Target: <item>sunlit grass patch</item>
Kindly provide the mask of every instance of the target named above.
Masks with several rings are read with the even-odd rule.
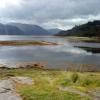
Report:
[[[35,88],[31,86],[30,87],[28,86],[24,86],[18,89],[19,94],[20,93],[24,100],[90,100],[89,97],[82,97],[79,95],[72,93],[60,91],[56,89],[54,89],[48,90],[50,91],[43,89],[45,90],[41,89],[43,90],[38,90]]]

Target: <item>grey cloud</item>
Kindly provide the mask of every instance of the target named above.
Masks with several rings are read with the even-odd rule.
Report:
[[[20,21],[29,23],[38,24],[41,26],[48,28],[54,27],[65,28],[69,28],[77,24],[81,24],[86,22],[90,20],[99,19],[100,19],[100,10],[99,12],[100,6],[100,0],[19,0],[21,1],[19,5],[19,6],[10,5],[5,8],[2,8],[0,11],[0,18],[6,20],[10,21],[11,20],[16,21]]]

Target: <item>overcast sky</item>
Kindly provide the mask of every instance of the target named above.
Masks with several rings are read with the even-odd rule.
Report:
[[[100,0],[0,0],[0,22],[4,23],[13,22],[18,22],[27,23],[36,24],[41,26],[45,28],[55,28],[68,29],[76,25],[83,24],[81,23],[86,23],[87,21],[91,21],[97,19],[95,20],[100,20]]]

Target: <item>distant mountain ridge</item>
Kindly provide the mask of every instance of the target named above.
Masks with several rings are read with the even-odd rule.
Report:
[[[90,37],[95,36],[96,37],[100,37],[100,20],[94,20],[96,21],[85,23],[87,24],[81,24],[83,25],[76,26],[71,29],[66,31],[62,31],[55,35],[60,36],[77,36],[82,37],[80,36],[86,37]]]
[[[17,35],[15,34],[19,35],[23,34],[23,31],[16,27],[11,25],[8,25],[0,24],[0,35]]]
[[[25,35],[49,35],[48,32],[48,31],[37,25],[27,24],[15,23],[11,23],[9,24],[17,27],[24,32]]]
[[[59,32],[63,30],[56,28],[53,29],[48,29],[48,32],[52,35],[59,33]]]
[[[0,35],[35,35],[40,36],[45,35],[49,35],[49,32],[41,27],[36,25],[27,24],[15,23],[10,23],[6,24],[0,24]]]

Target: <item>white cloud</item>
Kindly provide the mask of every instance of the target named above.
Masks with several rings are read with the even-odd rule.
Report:
[[[7,8],[5,7],[12,6],[20,6],[20,5],[22,1],[23,0],[0,0],[0,9]]]

